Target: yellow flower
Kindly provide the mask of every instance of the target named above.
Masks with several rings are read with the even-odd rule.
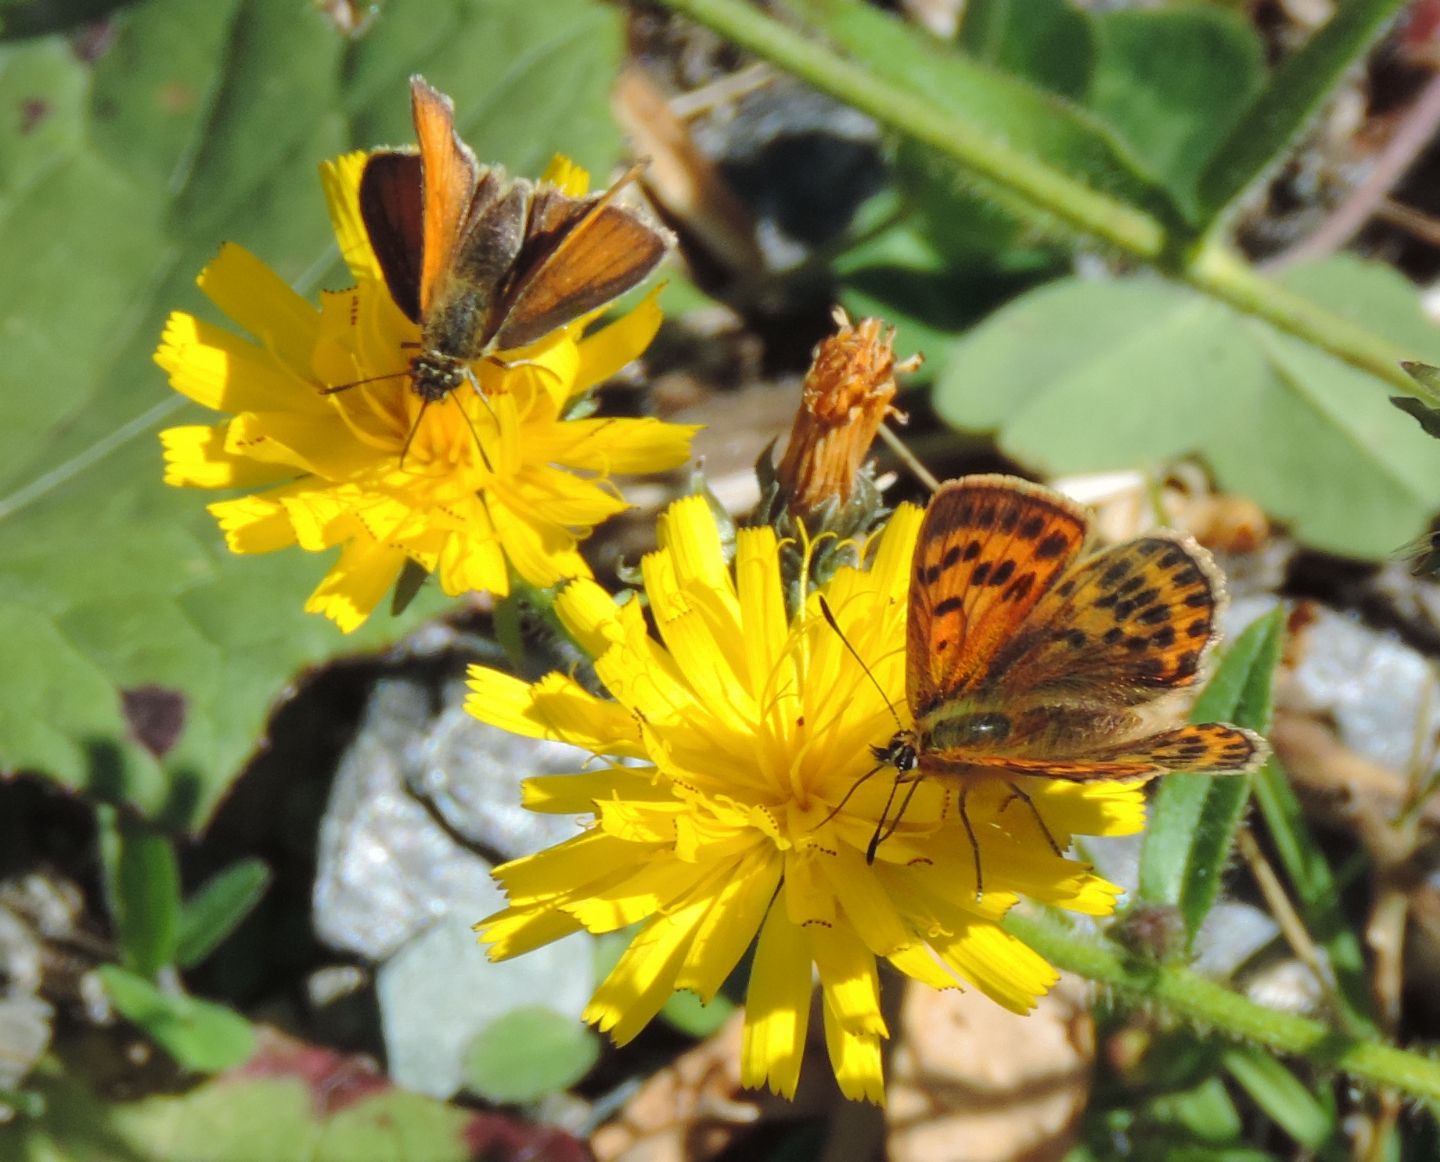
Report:
[[[465,386],[426,408],[405,375],[419,332],[389,295],[358,213],[358,181],[367,155],[356,152],[320,167],[339,247],[357,283],[353,291],[325,293],[317,310],[244,249],[228,244],[197,281],[208,298],[251,337],[245,338],[181,312],[171,314],[155,357],[175,389],[201,405],[233,417],[217,424],[175,427],[162,432],[168,484],[259,491],[209,505],[235,553],[267,552],[295,544],[311,552],[343,545],[339,558],[306,604],[349,632],[360,626],[395,582],[407,559],[434,573],[447,595],[476,589],[506,595],[513,573],[539,587],[590,574],[577,545],[593,526],[627,507],[609,474],[665,470],[685,461],[694,429],[650,419],[566,418],[581,396],[644,351],[660,323],[654,294],[620,321],[586,337],[582,320],[506,357],[508,365],[482,360],[472,365],[485,397]],[[582,192],[584,173],[561,161],[547,175],[570,193]]]
[[[552,674],[532,685],[480,666],[471,671],[470,713],[514,732],[575,743],[604,758],[592,772],[527,780],[524,801],[536,811],[594,814],[594,824],[570,841],[495,869],[510,906],[478,925],[494,959],[513,956],[581,928],[597,933],[641,925],[618,965],[597,990],[585,1016],[621,1043],[633,1038],[677,988],[709,1001],[752,943],[742,1068],[744,1082],[794,1095],[806,1036],[813,970],[822,990],[825,1040],[839,1086],[852,1099],[882,1100],[878,958],[938,989],[969,982],[1006,1008],[1025,1013],[1057,978],[1053,968],[998,923],[1020,896],[1095,916],[1112,912],[1119,889],[1051,849],[1076,834],[1121,834],[1140,829],[1144,804],[1138,787],[1023,779],[1033,812],[1013,794],[1014,777],[978,778],[966,801],[983,863],[983,893],[977,897],[972,850],[944,789],[922,782],[897,831],[881,843],[873,866],[864,857],[893,780],[878,774],[845,799],[874,763],[869,747],[889,740],[904,709],[904,628],[910,561],[922,513],[904,505],[878,537],[867,569],[842,569],[792,617],[786,615],[776,536],[768,527],[741,531],[733,570],[725,565],[717,527],[702,498],[675,503],[660,520],[660,549],[643,560],[643,578],[659,640],[651,637],[639,601],[618,604],[591,581],[565,587],[555,607],[567,628],[595,658],[595,672],[615,701],[595,697],[567,675]],[[819,611],[821,591],[849,641],[875,677],[873,683]]]

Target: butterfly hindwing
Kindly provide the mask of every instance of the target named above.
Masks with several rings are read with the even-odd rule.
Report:
[[[944,485],[931,501],[919,534],[912,572],[907,625],[907,694],[917,724],[945,704],[970,692],[985,676],[997,651],[1023,629],[1031,610],[1080,552],[1086,538],[1087,520],[1083,510],[1061,496],[1007,477],[973,476]]]
[[[359,186],[359,207],[364,225],[392,298],[407,317],[417,324],[422,318],[420,304],[421,260],[423,244],[422,163],[417,152],[381,151],[372,154],[366,161]]]
[[[504,319],[496,335],[496,346],[502,350],[524,346],[600,307],[639,284],[659,263],[670,243],[670,235],[614,202],[615,196],[629,179],[628,175],[604,193],[583,199],[571,198],[551,185],[541,183],[534,196],[524,247],[515,265],[515,273],[500,309]]]
[[[1215,635],[1217,618],[1224,601],[1223,582],[1208,552],[1190,539],[1171,533],[1154,533],[1097,553],[1067,571],[1033,607],[1024,631],[999,648],[980,686],[1042,701],[1128,707],[1151,699],[1161,692],[1194,684],[1203,657]]]

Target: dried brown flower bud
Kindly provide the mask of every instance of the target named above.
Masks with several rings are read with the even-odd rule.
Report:
[[[788,512],[803,518],[830,500],[843,507],[853,496],[857,474],[885,417],[896,413],[891,404],[897,390],[894,373],[919,367],[918,356],[897,365],[893,349],[894,328],[886,332],[880,320],[869,317],[852,326],[844,311],[836,308],[837,333],[818,344],[803,386],[802,402],[794,420],[787,449],[776,473],[777,482]]]

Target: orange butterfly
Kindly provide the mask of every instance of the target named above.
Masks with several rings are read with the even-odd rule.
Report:
[[[979,475],[948,482],[932,498],[918,535],[909,590],[905,687],[913,724],[873,753],[898,773],[866,855],[873,862],[878,844],[893,832],[921,781],[932,779],[958,789],[961,818],[974,849],[978,891],[981,873],[978,843],[965,810],[965,794],[978,775],[994,774],[1072,780],[1142,780],[1170,771],[1242,772],[1254,769],[1266,754],[1264,741],[1248,730],[1216,723],[1145,730],[1138,711],[1165,693],[1194,684],[1216,633],[1215,621],[1224,597],[1222,579],[1208,552],[1189,538],[1163,530],[1085,556],[1090,521],[1084,509],[1058,494],[1010,476]],[[898,811],[890,814],[899,786],[909,785]],[[1011,783],[1016,798],[1029,802],[1022,789]]]
[[[452,102],[416,75],[410,79],[418,150],[374,151],[363,166],[359,195],[362,219],[394,302],[421,330],[420,350],[408,367],[412,388],[427,404],[443,399],[467,380],[476,383],[469,364],[500,351],[524,347],[612,301],[641,282],[660,261],[673,239],[668,231],[613,203],[617,193],[638,171],[638,166],[603,194],[574,199],[549,183],[507,178],[501,167],[481,166],[454,131]]]

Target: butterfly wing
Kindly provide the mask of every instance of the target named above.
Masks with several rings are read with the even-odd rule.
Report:
[[[1170,772],[1242,773],[1256,769],[1269,753],[1264,741],[1252,731],[1223,724],[1191,724],[1139,738],[1087,748],[1085,756],[1059,759],[996,753],[986,754],[934,751],[921,753],[917,765],[922,776],[957,779],[989,771],[1083,782],[1096,779],[1141,780]]]
[[[435,299],[443,295],[455,262],[456,250],[471,214],[480,170],[473,154],[455,134],[452,102],[417,75],[411,78],[412,110],[423,171],[423,224],[418,298],[419,316],[427,316]]]
[[[997,652],[1024,627],[1031,612],[1081,551],[1089,527],[1084,510],[1062,497],[1012,477],[980,475],[946,483],[932,498],[920,531],[913,561],[907,622],[907,695],[916,724],[923,727],[938,712],[974,691],[993,670]]]
[[[419,154],[396,151],[379,151],[369,156],[363,168],[359,191],[359,204],[362,220],[392,297],[408,318],[417,323],[421,320],[420,300],[423,208],[421,160]]]
[[[495,317],[500,318],[493,345],[500,350],[522,347],[600,307],[639,284],[655,268],[673,240],[667,231],[614,202],[615,197],[638,170],[633,170],[603,194],[583,199],[571,198],[552,185],[540,184],[534,195],[522,253],[515,263],[515,273]]]
[[[1189,538],[1162,531],[1097,553],[1068,571],[1035,605],[1022,631],[997,651],[980,689],[1019,691],[1028,699],[1065,704],[1137,705],[1167,690],[1191,686],[1197,678],[1203,656],[1213,641],[1217,618],[1224,601],[1223,581],[1208,552]]]

